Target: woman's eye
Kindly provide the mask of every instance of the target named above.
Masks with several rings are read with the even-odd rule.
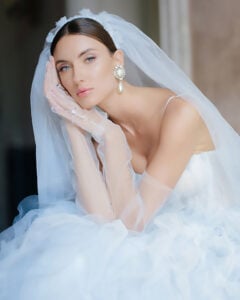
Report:
[[[69,70],[71,68],[69,67],[70,66],[64,65],[58,68],[58,72],[65,72]]]
[[[94,56],[90,56],[88,57],[84,60],[88,63],[89,63],[95,60],[97,58]]]

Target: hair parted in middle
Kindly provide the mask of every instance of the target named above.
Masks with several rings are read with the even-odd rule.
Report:
[[[114,53],[117,49],[111,37],[101,24],[94,20],[89,18],[79,18],[68,22],[58,31],[52,42],[50,50],[52,56],[54,53],[55,48],[58,42],[63,36],[70,35],[78,34],[87,36],[95,39],[99,41],[107,47],[110,52],[110,53]]]

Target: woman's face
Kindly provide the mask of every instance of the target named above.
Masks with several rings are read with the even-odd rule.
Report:
[[[62,37],[57,44],[54,52],[54,56],[56,67],[61,83],[68,92],[81,107],[85,109],[90,109],[95,106],[100,104],[106,99],[110,97],[116,90],[117,86],[117,82],[113,75],[113,70],[115,65],[121,63],[118,58],[120,57],[118,51],[113,54],[111,54],[105,45],[98,41],[90,37],[76,34],[77,35],[67,35]]]

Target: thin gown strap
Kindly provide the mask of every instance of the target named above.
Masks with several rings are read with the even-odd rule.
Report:
[[[172,95],[174,96],[170,96],[167,100],[163,108],[163,111],[164,113],[168,105],[173,99],[181,97],[181,95]]]

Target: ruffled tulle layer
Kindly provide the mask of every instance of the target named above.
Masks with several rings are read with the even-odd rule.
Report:
[[[95,299],[99,300],[160,299],[168,300],[187,299],[202,300],[213,299],[224,300],[228,299],[235,300],[239,299],[240,293],[240,214],[238,209],[221,212],[217,212],[208,218],[202,214],[195,214],[183,209],[177,213],[169,209],[163,209],[146,230],[140,233],[129,232],[120,220],[99,225],[92,217],[82,214],[76,207],[74,203],[68,202],[62,202],[55,206],[43,209],[33,208],[5,232],[1,236],[0,269],[0,300],[49,300],[57,299],[86,300]]]

